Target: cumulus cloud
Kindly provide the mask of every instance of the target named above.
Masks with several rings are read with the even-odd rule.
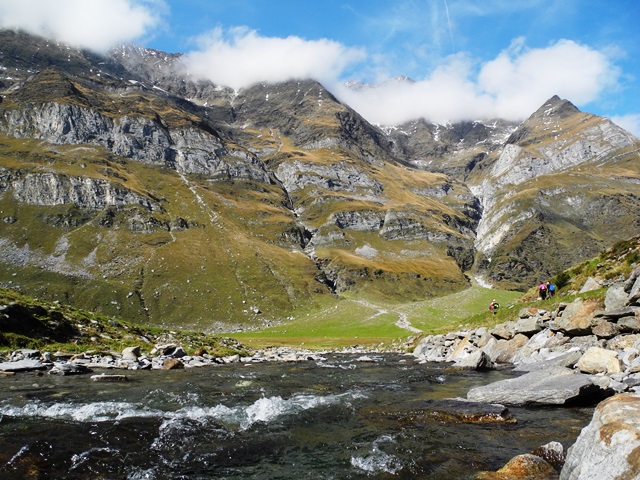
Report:
[[[629,115],[615,116],[611,117],[612,121],[632,134],[638,138],[640,138],[640,114],[627,114]]]
[[[249,86],[259,82],[279,82],[295,78],[301,79],[312,78],[325,83],[337,79],[347,67],[363,59],[365,54],[361,49],[346,47],[338,42],[325,39],[310,41],[294,36],[283,38],[261,36],[258,32],[242,27],[237,27],[227,30],[218,28],[197,39],[200,49],[187,54],[185,58],[186,65],[190,73],[236,89]]]
[[[499,117],[504,119],[521,120],[532,113],[554,94],[578,104],[585,104],[595,100],[607,88],[616,85],[619,73],[605,54],[589,47],[571,41],[563,40],[545,48],[526,49],[523,39],[516,39],[509,48],[490,61],[477,65],[470,59],[460,55],[451,56],[426,78],[410,84],[391,82],[376,88],[364,89],[357,91],[339,90],[339,97],[372,122],[385,125],[398,124],[412,119],[423,118],[437,122]]]
[[[347,47],[337,42],[325,39],[310,41],[294,36],[283,38],[261,36],[257,31],[242,27],[227,30],[217,29],[198,39],[199,49],[186,54],[185,62],[191,74],[237,89],[261,82],[273,83],[295,78],[312,78],[321,82],[341,99],[374,124],[391,125],[422,118],[438,122],[497,117],[513,120],[524,119],[555,94],[581,106],[595,100],[607,89],[617,84],[619,73],[605,53],[572,41],[562,40],[543,48],[528,49],[523,38],[517,39],[495,58],[482,63],[464,54],[450,55],[426,77],[413,82],[387,81],[370,88],[351,89],[344,86],[343,73],[360,62],[367,68],[368,63],[379,61],[361,49]]]
[[[166,6],[162,0],[7,0],[1,0],[0,5],[0,28],[20,29],[32,34],[39,35],[78,47],[103,52],[116,44],[132,41],[150,32],[160,21],[159,12],[165,11]]]

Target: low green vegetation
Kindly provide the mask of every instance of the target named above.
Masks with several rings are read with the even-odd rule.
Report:
[[[247,349],[236,341],[229,338],[210,335],[199,332],[166,329],[139,326],[123,320],[77,309],[57,303],[46,302],[28,297],[8,289],[0,289],[0,350],[8,351],[20,348],[28,348],[54,352],[59,351],[66,353],[95,352],[121,352],[125,347],[140,346],[147,354],[156,344],[173,343],[181,345],[188,353],[200,349],[205,349],[210,355],[221,356],[248,353]]]

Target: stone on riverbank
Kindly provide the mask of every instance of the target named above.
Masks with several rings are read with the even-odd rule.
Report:
[[[28,358],[20,360],[11,362],[4,362],[0,363],[0,371],[7,372],[21,372],[37,370],[44,370],[51,366],[46,364],[37,359]]]
[[[507,405],[529,406],[534,405],[561,405],[578,402],[594,403],[602,398],[602,390],[591,382],[588,376],[563,367],[555,367],[547,369],[533,371],[517,378],[504,380],[471,389],[466,396],[469,400],[488,403],[495,403]]]
[[[640,479],[640,394],[621,394],[610,398],[600,403],[596,408],[592,419],[589,425],[583,429],[574,445],[568,449],[568,455],[559,480]]]

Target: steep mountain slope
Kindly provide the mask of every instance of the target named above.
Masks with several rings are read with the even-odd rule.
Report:
[[[0,31],[0,283],[42,298],[56,300],[145,323],[195,327],[207,330],[255,327],[276,322],[333,294],[348,291],[395,300],[415,300],[466,288],[469,272],[509,288],[525,288],[621,239],[639,234],[640,160],[639,141],[605,119],[584,113],[556,97],[520,125],[497,120],[435,125],[422,120],[391,128],[373,126],[316,82],[308,80],[256,85],[238,92],[190,77],[181,67],[180,56],[132,46],[117,47],[106,58],[17,32]]]
[[[581,112],[568,101],[553,97],[518,128],[509,138],[497,157],[481,172],[473,172],[469,180],[472,190],[481,200],[484,210],[476,244],[479,256],[478,269],[493,282],[509,287],[538,281],[593,255],[616,241],[631,237],[640,231],[640,141],[604,118]]]
[[[288,313],[313,303],[318,296],[350,289],[397,298],[420,298],[462,288],[468,282],[462,272],[473,264],[474,231],[479,219],[478,204],[465,185],[441,174],[410,170],[390,153],[385,136],[315,82],[291,82],[274,86],[258,85],[239,93],[168,74],[177,57],[131,47],[120,51],[144,57],[137,70],[119,62],[117,54],[105,60],[16,32],[2,32],[3,46],[0,58],[5,73],[0,108],[0,216],[4,223],[0,236],[0,282],[29,293],[148,323],[229,329],[229,325],[255,326],[284,318]],[[148,73],[153,65],[160,66],[156,79]],[[178,96],[178,91],[191,91],[191,99]]]

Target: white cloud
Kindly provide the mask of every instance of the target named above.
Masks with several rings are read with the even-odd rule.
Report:
[[[186,54],[185,62],[190,73],[236,89],[249,86],[259,82],[280,82],[295,78],[301,79],[312,78],[322,82],[330,82],[339,77],[346,68],[364,58],[364,51],[360,49],[348,48],[337,42],[325,39],[310,41],[294,36],[283,38],[261,36],[256,31],[241,27],[236,27],[225,32],[219,28],[197,39],[201,49]]]
[[[612,121],[632,134],[638,138],[640,138],[640,114],[628,114],[626,115],[616,116],[612,116],[611,119]]]
[[[158,12],[164,12],[166,7],[163,0],[1,0],[0,5],[0,28],[20,29],[33,34],[39,35],[78,47],[104,52],[114,45],[134,40],[148,33],[160,20]]]
[[[450,56],[426,78],[409,85],[390,84],[377,88],[355,92],[342,89],[338,90],[339,97],[372,122],[382,124],[396,124],[413,119],[422,118],[437,122],[496,117],[514,120],[520,120],[531,114],[554,94],[578,104],[585,104],[595,100],[608,88],[616,85],[620,74],[605,54],[574,42],[563,40],[546,48],[526,49],[523,39],[516,39],[508,49],[500,53],[496,58],[476,67],[472,60],[460,55]]]
[[[505,118],[517,118],[533,111],[554,94],[578,104],[584,104],[594,100],[607,88],[616,84],[619,73],[603,53],[568,40],[562,40],[548,47],[528,50],[524,48],[524,39],[518,39],[508,50],[504,51],[495,59],[483,65],[478,78],[478,84],[481,89],[495,98],[495,114]]]

